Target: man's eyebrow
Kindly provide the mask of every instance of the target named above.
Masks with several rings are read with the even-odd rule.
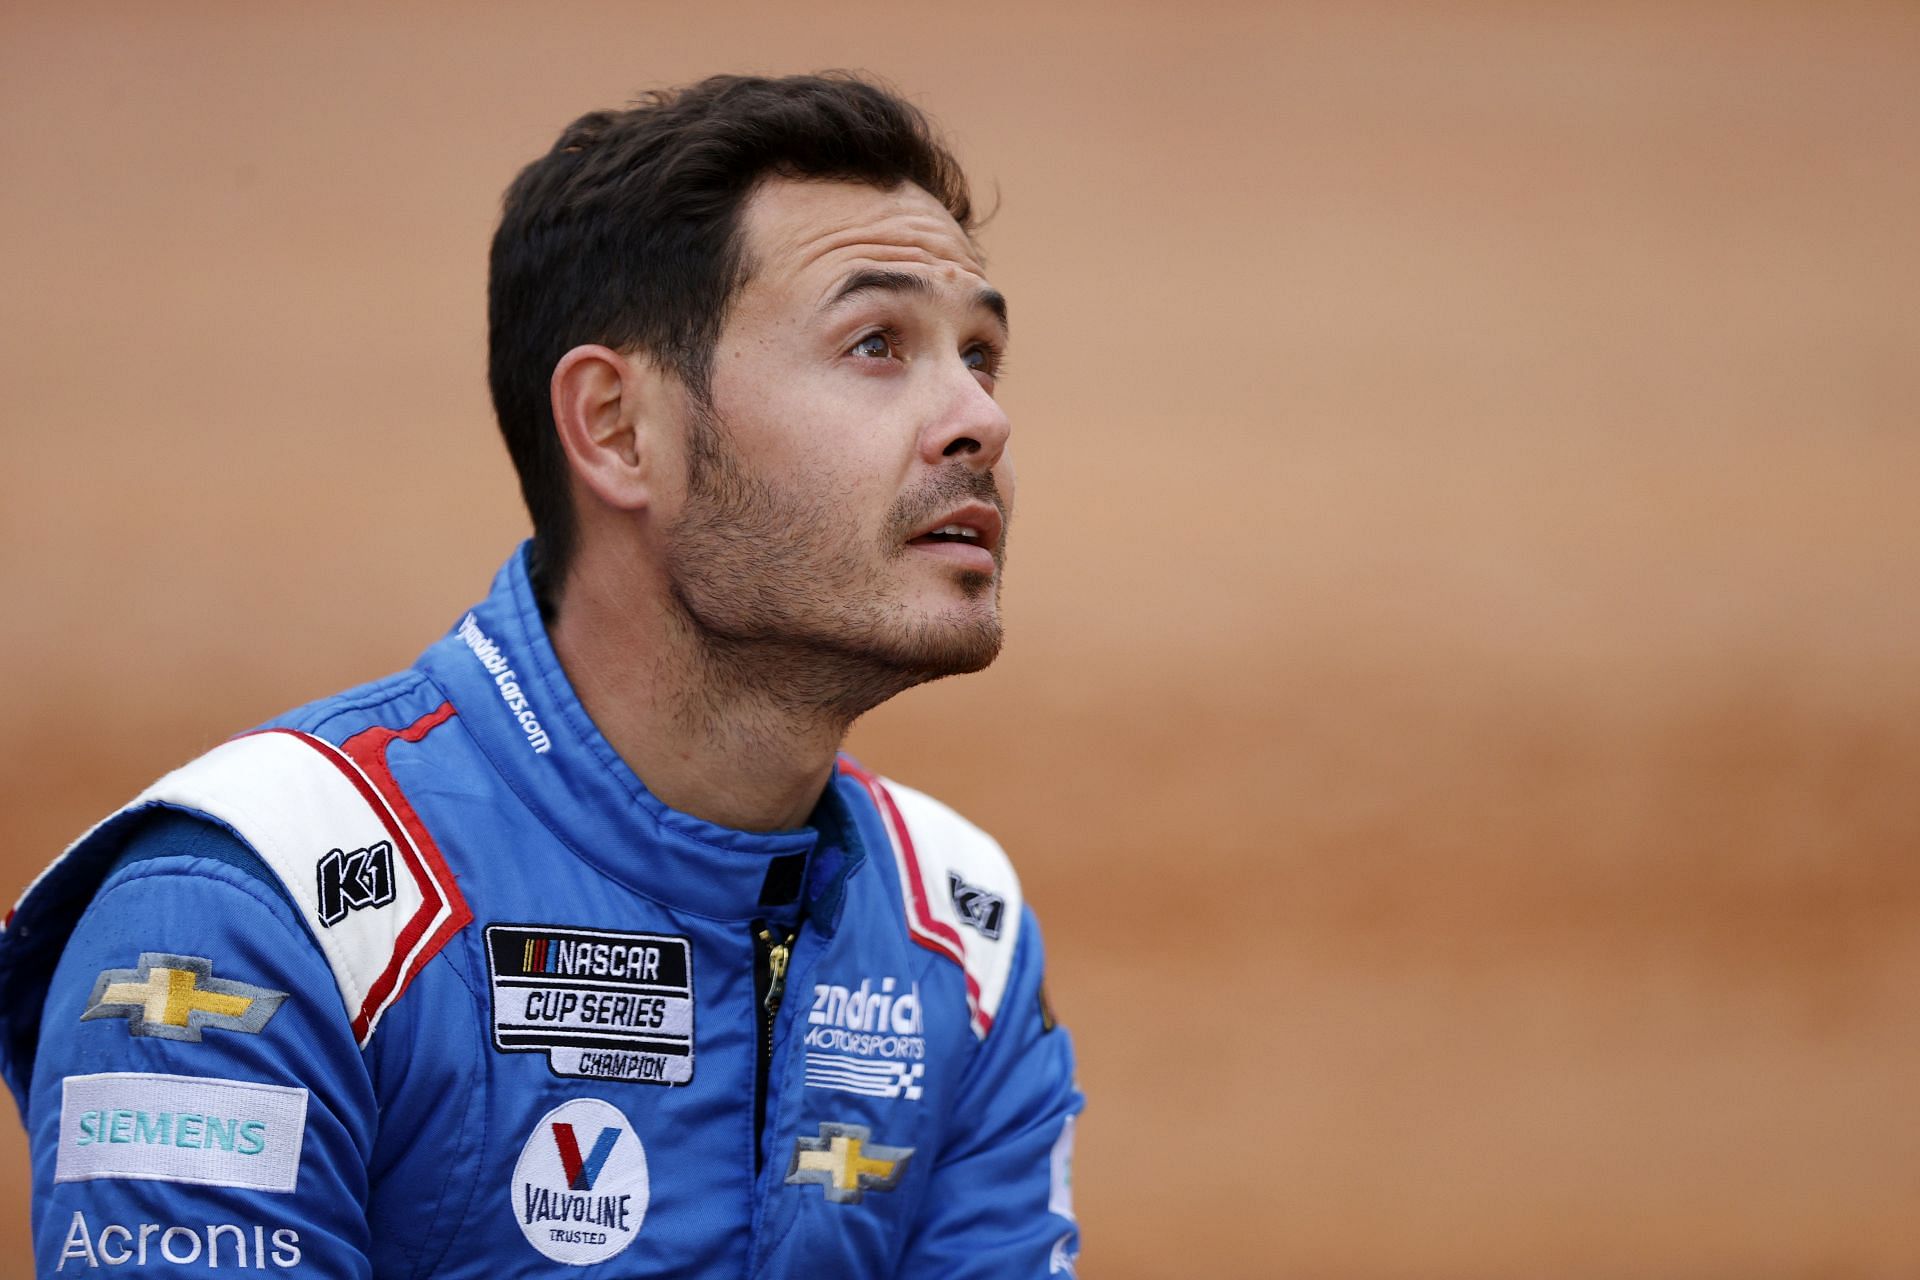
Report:
[[[928,277],[916,273],[878,268],[867,268],[852,273],[822,305],[821,312],[831,311],[858,295],[875,292],[907,293],[930,299],[938,297],[938,290]],[[1005,297],[996,289],[984,286],[974,295],[973,304],[992,314],[1003,332],[1008,330],[1008,307]]]

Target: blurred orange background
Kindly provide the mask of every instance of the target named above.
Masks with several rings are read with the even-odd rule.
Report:
[[[282,708],[404,665],[476,598],[526,525],[484,390],[485,249],[505,183],[578,113],[712,72],[863,68],[891,79],[946,126],[988,207],[990,274],[1013,301],[1012,409],[1021,479],[1004,660],[986,675],[917,690],[863,722],[852,745],[871,764],[955,802],[1011,848],[1049,931],[1053,1001],[1075,1033],[1089,1095],[1076,1179],[1089,1276],[1855,1277],[1920,1275],[1920,588],[1920,8],[1904,3],[1061,5],[189,4],[9,4],[0,14],[1,635],[10,730],[0,741],[0,867],[9,897],[70,838],[166,768]],[[0,1226],[25,1259],[26,1153],[10,1107],[0,1134]]]

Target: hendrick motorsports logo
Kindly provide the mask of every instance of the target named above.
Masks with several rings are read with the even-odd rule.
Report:
[[[805,1081],[808,1086],[874,1097],[918,1100],[922,1095],[926,1051],[920,997],[917,982],[898,992],[895,978],[886,977],[876,991],[868,978],[852,989],[838,984],[816,984],[812,1006],[807,1014]]]
[[[528,1138],[514,1170],[512,1192],[515,1217],[529,1243],[546,1258],[578,1267],[607,1260],[627,1248],[639,1233],[650,1199],[649,1173],[643,1145],[621,1111],[603,1100],[586,1098],[570,1100],[542,1117]]]

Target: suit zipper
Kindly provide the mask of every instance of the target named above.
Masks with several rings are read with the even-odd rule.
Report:
[[[755,1085],[755,1170],[757,1176],[764,1164],[764,1133],[775,1025],[782,999],[795,930],[777,928],[763,922],[755,922],[753,928],[758,962],[756,966],[756,992],[759,1010],[759,1047]]]

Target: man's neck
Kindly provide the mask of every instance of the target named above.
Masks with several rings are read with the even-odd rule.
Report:
[[[686,613],[652,582],[580,566],[570,575],[550,630],[553,646],[574,689],[595,725],[656,798],[670,807],[716,824],[749,831],[787,830],[804,825],[831,778],[836,754],[854,718],[898,689],[876,685],[873,673],[840,670],[823,655],[776,643],[732,643],[703,633]]]

